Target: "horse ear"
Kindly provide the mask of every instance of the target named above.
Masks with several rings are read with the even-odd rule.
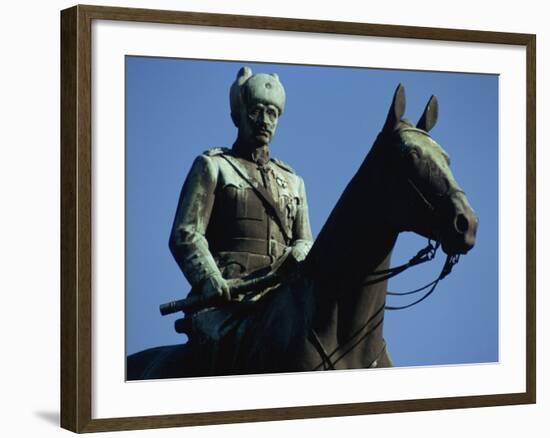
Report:
[[[437,121],[438,115],[438,101],[436,96],[432,95],[426,106],[424,111],[422,115],[417,124],[417,128],[421,129],[425,131],[430,131],[435,125]]]
[[[404,86],[400,83],[397,88],[394,94],[392,103],[390,108],[388,114],[383,130],[389,132],[394,130],[397,126],[401,120],[404,114],[406,105],[405,92]]]

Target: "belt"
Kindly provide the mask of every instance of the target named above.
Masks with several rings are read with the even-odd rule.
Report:
[[[224,240],[221,245],[216,245],[215,252],[243,252],[262,255],[270,255],[276,257],[282,255],[286,247],[283,243],[273,239],[269,240],[249,238],[232,238]]]

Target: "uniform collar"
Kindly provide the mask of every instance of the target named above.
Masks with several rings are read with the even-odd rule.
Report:
[[[251,148],[236,141],[233,145],[232,150],[233,154],[237,157],[242,158],[262,166],[266,165],[269,161],[270,158],[269,153],[269,146],[267,145],[257,148]]]

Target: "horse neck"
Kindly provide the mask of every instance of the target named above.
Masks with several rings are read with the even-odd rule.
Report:
[[[388,268],[391,254],[398,233],[390,226],[388,203],[384,188],[386,179],[384,173],[387,169],[383,162],[383,147],[378,139],[373,147],[343,193],[317,238],[306,260],[306,267],[316,286],[315,298],[316,320],[333,320],[331,314],[335,306],[356,308],[359,313],[362,309],[365,299],[365,289],[360,286],[372,271]],[[377,285],[376,290],[385,290],[386,282]]]
[[[387,201],[384,189],[385,181],[383,157],[377,140],[361,166],[347,186],[315,241],[306,261],[312,278],[326,284],[357,282],[361,280],[384,261],[392,250],[397,234],[389,224]]]

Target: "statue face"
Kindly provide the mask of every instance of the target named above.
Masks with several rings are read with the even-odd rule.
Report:
[[[248,144],[255,146],[261,146],[269,144],[272,140],[276,130],[279,115],[279,111],[277,107],[269,103],[257,100],[253,100],[247,105],[245,105],[241,114],[239,130],[239,137]]]

